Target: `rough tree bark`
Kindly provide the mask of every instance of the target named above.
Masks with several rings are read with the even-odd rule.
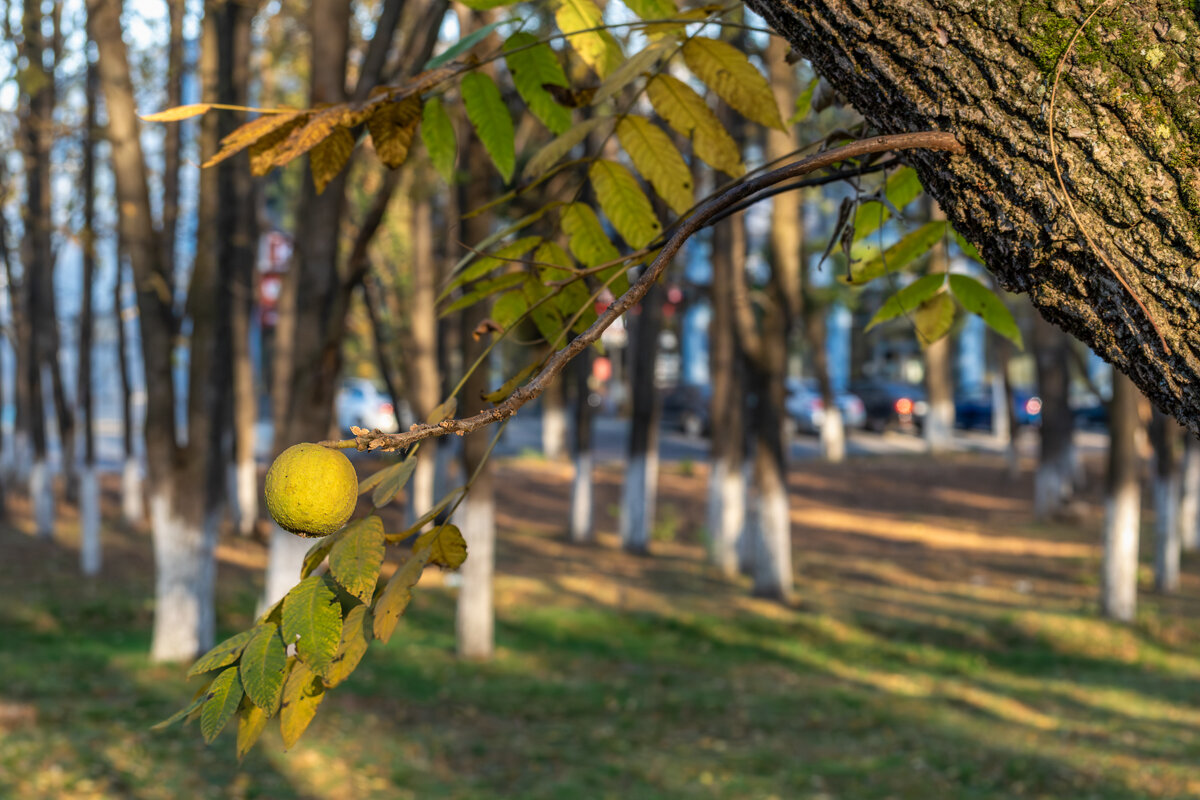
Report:
[[[1056,134],[1064,180],[1084,226],[1142,299],[1171,348],[1168,354],[1146,315],[1081,234],[1059,195],[1049,148],[1045,110],[1057,60],[1092,6],[1048,2],[980,3],[973,0],[817,0],[811,2],[747,0],[877,128],[886,133],[933,129],[953,131],[968,150],[964,156],[914,153],[910,160],[957,230],[978,246],[989,268],[1009,291],[1028,292],[1039,311],[1130,376],[1148,397],[1195,432],[1200,432],[1200,307],[1193,265],[1200,256],[1200,173],[1196,169],[1200,130],[1199,21],[1191,4],[1154,0],[1128,0],[1103,11],[1079,38],[1057,93]]]
[[[1110,445],[1108,475],[1108,493],[1104,526],[1100,605],[1102,615],[1130,623],[1136,617],[1141,488],[1140,483],[1140,459],[1137,446],[1137,431],[1140,424],[1137,408],[1138,391],[1134,385],[1122,375],[1114,374],[1112,400],[1110,410]]]

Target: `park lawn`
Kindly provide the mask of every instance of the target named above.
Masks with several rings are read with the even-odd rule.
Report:
[[[25,506],[11,499],[12,524],[1,530],[0,600],[0,798],[593,798],[1127,798],[1200,796],[1200,567],[1189,560],[1181,598],[1144,596],[1137,625],[1115,625],[1095,618],[1099,513],[1093,503],[1070,525],[1034,525],[1025,509],[1030,478],[1007,479],[1000,460],[962,454],[941,462],[901,457],[798,466],[791,477],[799,597],[792,607],[749,597],[746,583],[725,583],[702,565],[703,469],[683,463],[664,476],[652,559],[620,554],[613,532],[619,470],[604,470],[599,479],[600,544],[581,548],[561,542],[569,469],[528,459],[503,464],[496,659],[486,665],[455,660],[453,591],[436,569],[429,570],[389,646],[374,646],[350,680],[328,695],[306,736],[288,753],[272,729],[239,767],[231,731],[206,748],[196,727],[148,731],[192,696],[179,667],[148,664],[151,565],[147,533],[115,524],[106,530],[106,574],[93,582],[76,577],[73,520],[64,510],[62,543],[32,540]],[[258,543],[228,538],[219,551],[222,632],[233,632],[250,622],[264,553]]]

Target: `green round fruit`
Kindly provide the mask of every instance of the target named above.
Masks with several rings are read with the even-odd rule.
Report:
[[[297,535],[311,538],[327,536],[341,529],[350,518],[355,508],[358,494],[357,475],[349,459],[339,450],[308,443],[301,443],[288,448],[279,455],[268,470],[265,481],[265,499],[270,516],[283,528]]]

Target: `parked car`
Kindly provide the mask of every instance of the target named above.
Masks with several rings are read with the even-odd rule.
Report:
[[[1105,401],[1092,392],[1088,391],[1072,397],[1069,401],[1075,425],[1080,428],[1107,429],[1108,425],[1108,407]]]
[[[685,384],[680,384],[664,394],[662,404],[662,424],[664,428],[679,430],[691,437],[699,437],[710,433],[711,424],[710,417],[711,387]]]
[[[864,379],[850,383],[848,388],[860,398],[864,404],[866,417],[865,426],[870,430],[881,432],[887,429],[896,429],[906,432],[917,432],[921,430],[928,410],[928,403],[924,389],[917,385],[899,381],[889,381],[878,379]]]
[[[359,378],[350,378],[343,381],[336,398],[336,410],[339,429],[345,434],[353,425],[371,430],[377,429],[385,433],[393,433],[399,430],[403,422],[404,428],[412,423],[412,415],[406,403],[402,402],[399,416],[390,399],[370,380]]]
[[[993,406],[992,391],[986,390],[957,398],[955,402],[955,421],[956,427],[967,429],[991,429],[993,421]],[[1042,401],[1031,389],[1013,388],[1013,404],[1016,421],[1019,426],[1040,426]]]
[[[816,379],[789,379],[786,383],[787,395],[785,401],[785,407],[788,414],[795,422],[799,431],[813,433],[818,431],[823,423],[825,411],[824,404]],[[843,424],[848,428],[862,428],[867,420],[863,401],[851,392],[836,393],[835,400],[843,419]]]

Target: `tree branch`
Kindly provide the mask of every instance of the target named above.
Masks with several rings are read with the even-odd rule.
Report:
[[[390,434],[354,428],[355,439],[321,442],[326,446],[342,449],[376,450],[391,451],[402,449],[424,439],[454,433],[462,436],[495,422],[510,418],[525,404],[538,397],[573,358],[597,340],[608,327],[643,298],[687,240],[725,210],[766,188],[851,158],[876,152],[921,149],[961,154],[966,151],[952,133],[930,131],[924,132],[872,137],[821,153],[763,174],[730,188],[700,205],[673,233],[651,265],[627,291],[613,302],[589,328],[551,356],[537,375],[500,404],[470,417],[413,425],[407,433]]]

